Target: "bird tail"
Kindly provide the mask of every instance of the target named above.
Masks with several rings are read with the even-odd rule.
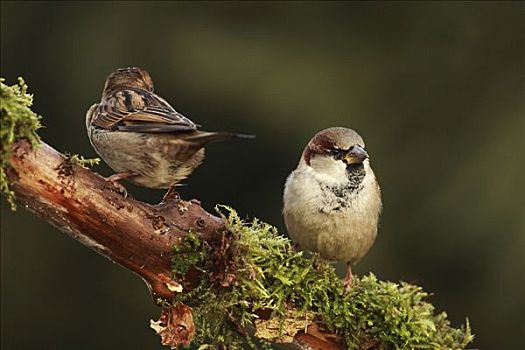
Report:
[[[232,139],[251,139],[255,138],[255,135],[234,133],[230,132],[214,132],[198,131],[188,135],[185,139],[205,144],[207,143],[216,142]]]

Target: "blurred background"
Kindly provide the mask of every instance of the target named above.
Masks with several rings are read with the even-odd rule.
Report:
[[[210,145],[206,161],[186,182],[181,194],[186,198],[199,198],[209,211],[218,203],[232,205],[246,218],[257,217],[275,225],[285,234],[281,211],[282,188],[288,173],[295,168],[304,145],[319,130],[333,126],[353,127],[365,138],[374,168],[382,186],[384,207],[377,243],[355,270],[360,275],[371,271],[383,279],[414,282],[433,294],[429,300],[440,310],[445,310],[456,327],[469,318],[476,336],[473,349],[517,349],[522,345],[525,328],[525,189],[523,179],[525,164],[525,50],[523,2],[342,3],[288,2],[195,2],[128,3],[124,2],[1,2],[1,74],[10,86],[22,75],[34,94],[34,111],[44,116],[41,137],[58,150],[95,157],[85,132],[84,115],[91,104],[99,101],[105,77],[118,67],[140,66],[151,72],[157,91],[179,111],[209,130],[225,130],[258,134],[256,139]],[[148,326],[149,319],[158,317],[159,310],[153,305],[143,282],[22,209],[12,213],[2,198],[1,237],[1,349],[32,349],[39,347],[58,349],[160,349],[159,339]],[[153,203],[162,199],[163,191],[149,191],[124,183],[134,197]],[[93,169],[107,176],[112,172],[103,164]]]

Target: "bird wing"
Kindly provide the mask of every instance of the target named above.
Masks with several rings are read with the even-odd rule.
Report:
[[[162,98],[151,92],[137,89],[127,89],[118,91],[102,101],[98,106],[92,122],[93,125],[104,129],[126,131],[159,133],[196,130],[198,126],[187,118],[178,112]]]

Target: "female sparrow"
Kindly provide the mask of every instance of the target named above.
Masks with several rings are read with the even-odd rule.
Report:
[[[286,225],[291,237],[301,248],[318,253],[323,259],[346,262],[347,268],[344,282],[345,290],[349,290],[352,278],[351,265],[357,262],[368,252],[376,238],[378,221],[381,209],[380,188],[370,164],[363,140],[355,131],[341,127],[334,127],[319,132],[311,139],[305,148],[297,168],[287,178],[283,195],[284,207],[283,212]]]
[[[139,67],[121,68],[110,74],[106,81],[100,102],[91,106],[86,115],[86,123],[88,136],[95,150],[116,173],[107,179],[125,194],[125,189],[117,182],[125,178],[140,186],[160,189],[171,188],[191,174],[194,169],[201,164],[204,158],[204,146],[211,142],[220,141],[233,138],[248,138],[253,136],[224,132],[209,132],[197,130],[198,126],[189,119],[179,113],[165,100],[153,92],[153,83],[149,74]]]

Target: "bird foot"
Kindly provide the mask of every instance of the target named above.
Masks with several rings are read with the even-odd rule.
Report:
[[[353,278],[348,279],[344,278],[346,279],[343,282],[344,291],[344,295],[348,294],[352,288],[352,282]]]
[[[181,198],[179,194],[176,190],[176,186],[171,186],[173,187],[170,187],[163,197],[161,201],[161,203],[165,203],[172,202],[172,201],[177,202],[181,200]]]
[[[128,172],[122,172],[124,173],[120,173],[114,174],[104,179],[108,182],[110,182],[117,191],[118,192],[122,194],[124,198],[127,198],[128,194],[127,190],[126,189],[119,181],[123,179],[137,175],[136,173]]]

